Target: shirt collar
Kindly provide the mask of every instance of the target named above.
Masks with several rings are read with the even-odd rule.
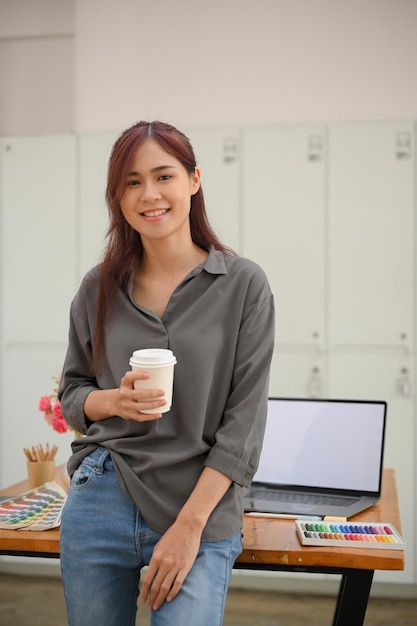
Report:
[[[227,274],[227,270],[225,262],[224,253],[214,248],[214,246],[210,246],[208,256],[202,266],[205,271],[212,274]]]
[[[216,249],[211,245],[209,249],[208,256],[205,260],[192,271],[190,276],[196,276],[202,271],[216,275],[227,274],[227,270],[224,255],[224,253]],[[133,303],[133,284],[134,272],[131,272],[128,285],[128,293]]]

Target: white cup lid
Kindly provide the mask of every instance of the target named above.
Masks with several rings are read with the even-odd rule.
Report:
[[[171,350],[167,349],[162,349],[152,348],[150,349],[142,349],[134,351],[129,362],[130,366],[143,367],[159,367],[169,365],[174,365],[177,361]]]

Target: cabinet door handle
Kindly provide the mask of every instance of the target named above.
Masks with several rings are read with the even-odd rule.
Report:
[[[397,380],[396,383],[397,390],[400,395],[404,397],[410,397],[412,393],[411,384],[411,380],[410,375],[408,369],[404,367],[400,371],[400,375]]]
[[[307,392],[308,396],[313,398],[317,398],[321,397],[322,393],[322,377],[320,371],[318,367],[313,367],[311,374],[307,383]]]

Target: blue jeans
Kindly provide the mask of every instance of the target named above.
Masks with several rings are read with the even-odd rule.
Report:
[[[73,475],[67,501],[63,510],[61,528],[61,568],[68,618],[70,626],[94,626],[102,624],[109,626],[135,626],[140,573],[143,567],[149,564],[155,544],[159,541],[161,535],[149,528],[136,506],[120,487],[109,452],[104,447],[100,447],[84,459]],[[222,626],[226,596],[234,562],[242,550],[241,531],[229,538],[215,542],[202,542],[196,560],[176,598],[169,603],[165,602],[159,610],[151,612],[151,626]]]

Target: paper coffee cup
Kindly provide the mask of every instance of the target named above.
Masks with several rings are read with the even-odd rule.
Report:
[[[28,460],[27,464],[29,487],[31,489],[42,486],[45,483],[53,481],[55,476],[55,461],[39,461],[29,462]]]
[[[174,366],[177,360],[170,349],[143,349],[134,351],[129,362],[133,371],[145,371],[149,373],[149,378],[145,380],[135,380],[134,385],[135,389],[163,389],[166,402],[164,406],[142,411],[149,414],[158,413],[164,413],[170,410],[172,403],[173,380]]]

